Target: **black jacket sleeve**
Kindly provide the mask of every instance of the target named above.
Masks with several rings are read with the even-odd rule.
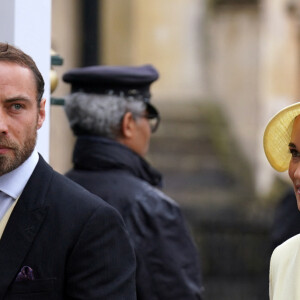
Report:
[[[132,210],[132,214],[127,221],[130,228],[129,232],[136,232],[133,235],[137,259],[137,298],[145,300],[167,300],[171,299],[182,300],[198,300],[202,299],[202,283],[200,267],[196,248],[188,231],[183,216],[179,207],[173,200],[168,199],[163,193],[159,199],[157,193],[153,200],[153,194],[136,203],[136,207]]]
[[[102,205],[89,218],[81,232],[77,242],[68,259],[66,279],[67,278],[65,299],[86,299],[125,300],[132,300],[136,299],[135,284],[135,258],[126,233],[123,222],[119,214],[114,210],[108,207],[104,209]]]

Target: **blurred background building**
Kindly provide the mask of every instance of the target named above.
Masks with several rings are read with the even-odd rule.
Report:
[[[165,176],[165,191],[180,203],[185,212],[197,243],[202,262],[207,299],[268,299],[268,270],[270,254],[270,233],[275,208],[285,189],[289,186],[286,174],[277,174],[268,164],[263,153],[262,140],[263,131],[269,118],[281,108],[299,100],[300,64],[300,2],[295,0],[134,0],[52,0],[52,48],[63,61],[62,65],[52,66],[58,77],[58,86],[52,95],[50,131],[50,164],[62,174],[70,168],[74,140],[62,107],[54,98],[63,98],[69,91],[69,86],[63,83],[61,79],[63,73],[71,68],[96,64],[127,65],[153,64],[160,71],[160,80],[152,87],[153,101],[161,111],[162,124],[158,133],[154,135],[148,158]]]

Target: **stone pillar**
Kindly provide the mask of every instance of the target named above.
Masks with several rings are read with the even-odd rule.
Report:
[[[58,98],[64,98],[70,91],[70,85],[63,82],[62,77],[65,72],[73,68],[81,66],[81,60],[82,54],[81,49],[83,44],[82,35],[82,21],[81,17],[82,11],[82,1],[66,0],[52,0],[52,29],[51,40],[52,49],[63,58],[63,65],[54,67],[59,79],[57,89],[53,92],[52,96]],[[60,173],[64,173],[72,167],[72,153],[75,140],[69,125],[63,106],[59,105],[51,105],[50,111],[51,115],[50,134],[50,163],[53,168]]]
[[[102,64],[109,64],[138,65],[148,63],[155,65],[160,73],[160,80],[154,84],[152,91],[154,98],[179,101],[199,100],[204,96],[206,88],[206,79],[204,67],[204,52],[201,47],[203,38],[201,34],[203,27],[204,1],[192,0],[167,0],[163,1],[157,0],[148,1],[130,0],[102,0],[102,25]]]
[[[263,133],[268,120],[277,112],[285,106],[293,103],[299,101],[298,97],[300,56],[297,26],[295,20],[289,13],[287,0],[264,0],[262,3],[260,51],[259,94],[260,104],[258,109],[260,124],[257,134],[257,147],[258,147],[256,183],[258,193],[262,195],[267,194],[272,186],[275,176],[282,176],[282,178],[288,180],[286,172],[281,174],[272,169],[268,163],[263,151]]]

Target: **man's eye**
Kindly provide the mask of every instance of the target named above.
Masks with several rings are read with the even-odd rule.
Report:
[[[18,110],[22,109],[22,105],[20,104],[13,104],[13,109]]]

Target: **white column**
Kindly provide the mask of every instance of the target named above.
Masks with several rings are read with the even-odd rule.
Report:
[[[19,48],[29,55],[33,58],[42,74],[45,81],[45,91],[44,96],[47,100],[46,105],[46,119],[38,134],[37,149],[48,162],[49,160],[49,125],[50,118],[49,114],[50,96],[50,82],[49,84],[50,62],[51,34],[51,0],[0,0],[0,41],[9,43]]]

